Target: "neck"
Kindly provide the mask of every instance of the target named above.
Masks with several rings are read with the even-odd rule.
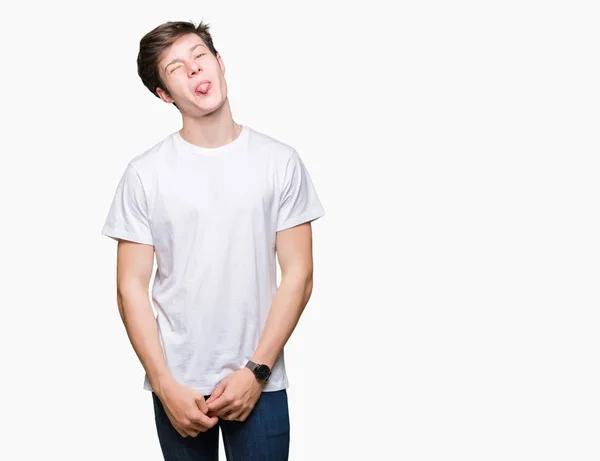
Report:
[[[191,117],[186,115],[182,115],[183,121],[183,126],[179,134],[187,141],[193,144],[201,147],[212,148],[220,147],[229,143],[236,139],[241,132],[242,126],[234,121],[231,114],[228,102],[215,111],[201,117]]]

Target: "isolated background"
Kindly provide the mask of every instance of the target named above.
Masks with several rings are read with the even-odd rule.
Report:
[[[290,460],[486,460],[600,460],[598,299],[599,255],[599,16],[596,2],[522,1],[316,2],[151,2],[27,2],[2,6],[0,36],[2,140],[0,178],[2,214],[0,419],[2,427],[1,460],[161,460],[149,393],[141,388],[144,376],[118,315],[115,293],[116,243],[99,233],[126,162],[181,126],[178,111],[155,97],[140,83],[135,63],[140,37],[166,20],[207,20],[224,61],[234,119],[296,147],[306,164],[328,215],[314,223],[315,284],[312,298],[286,349],[292,436]]]

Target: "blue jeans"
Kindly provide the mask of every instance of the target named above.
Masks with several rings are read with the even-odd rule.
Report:
[[[254,408],[245,421],[230,421],[219,418],[218,423],[206,432],[201,432],[195,437],[182,437],[173,427],[164,410],[162,403],[156,394],[152,392],[156,425],[159,441],[165,461],[218,461],[219,427],[222,433],[227,461],[288,461],[290,438],[290,428],[287,393],[285,389],[277,391],[265,392],[263,391]]]

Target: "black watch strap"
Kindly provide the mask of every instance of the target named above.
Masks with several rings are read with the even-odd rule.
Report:
[[[262,364],[257,364],[249,359],[245,366],[251,370],[254,374],[257,380],[261,382],[265,382],[269,379],[271,372],[270,368],[266,365]]]

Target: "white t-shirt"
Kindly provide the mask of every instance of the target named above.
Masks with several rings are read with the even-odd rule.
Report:
[[[277,289],[275,244],[276,232],[322,217],[325,213],[307,170],[295,149],[243,124],[241,134],[229,144],[215,148],[204,148],[186,142],[177,130],[149,149],[130,160],[117,187],[102,233],[108,237],[154,245],[157,267],[152,292],[160,341],[168,368],[178,382],[208,395],[225,376],[243,367],[255,352],[269,313],[273,296]],[[272,391],[288,388],[283,350],[272,368],[272,374],[263,390]],[[146,373],[143,388],[153,390]]]

